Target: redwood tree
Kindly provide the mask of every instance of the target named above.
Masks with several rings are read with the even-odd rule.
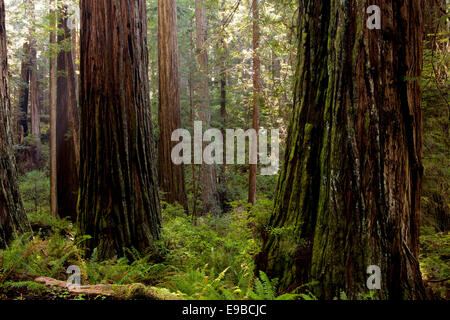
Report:
[[[30,68],[30,46],[26,41],[23,45],[23,55],[21,63],[21,82],[19,92],[19,108],[20,112],[19,123],[19,142],[23,144],[23,138],[28,136],[28,114],[29,92]]]
[[[19,192],[12,141],[11,109],[8,90],[7,52],[6,41],[5,16],[5,10],[4,1],[0,0],[0,248],[4,248],[15,236],[23,232],[31,230],[24,210]]]
[[[78,123],[76,92],[74,84],[75,82],[75,70],[73,61],[71,48],[72,40],[71,32],[67,25],[67,9],[63,7],[59,16],[58,37],[58,44],[62,50],[58,53],[57,62],[58,77],[57,80],[57,110],[56,133],[56,144],[57,194],[58,212],[60,217],[71,217],[76,221],[76,209],[78,190],[78,141],[77,137]]]
[[[370,15],[365,12],[373,1],[300,0],[299,46],[294,105],[287,141],[287,148],[277,190],[274,211],[270,221],[270,227],[280,231],[266,233],[263,252],[256,258],[259,268],[280,279],[280,290],[291,289],[313,281],[313,292],[320,297],[330,299],[344,292],[351,298],[360,298],[367,293],[367,267],[377,265],[381,270],[381,290],[375,290],[375,297],[385,299],[422,299],[425,294],[418,262],[421,183],[422,172],[421,101],[420,77],[422,69],[422,0],[375,1],[381,8],[382,26],[380,30],[367,28],[366,22]]]
[[[260,38],[259,17],[259,0],[252,0],[253,36],[253,120],[252,127],[258,134],[259,130],[259,109],[261,92],[260,75],[260,71],[261,65],[259,53]],[[250,164],[249,183],[249,195],[248,200],[252,205],[256,205],[256,192],[257,170],[257,164]],[[257,153],[257,140],[250,146],[253,155]]]
[[[172,148],[177,144],[171,141],[172,133],[177,129],[181,128],[180,94],[178,71],[178,51],[177,28],[177,5],[175,0],[158,0],[158,52],[159,74],[159,110],[158,114],[159,124],[158,162],[159,174],[159,184],[161,189],[164,193],[164,200],[172,204],[177,202],[187,209],[187,200],[185,188],[184,166],[174,164],[171,158]]]
[[[207,39],[207,12],[204,0],[195,0],[196,40],[196,59],[198,63],[197,81],[196,86],[198,98],[198,112],[199,118],[203,123],[203,127],[209,128],[211,120],[209,85],[208,60]],[[216,213],[220,211],[218,200],[217,187],[217,178],[214,165],[202,164],[200,174],[201,190],[202,210],[203,214],[211,213]]]
[[[29,33],[30,31],[30,37],[29,41],[30,45],[30,73],[29,77],[30,83],[30,106],[31,128],[31,132],[34,139],[33,161],[35,165],[40,166],[41,158],[41,153],[40,110],[39,96],[38,73],[37,55],[36,40],[34,37],[35,28],[34,24],[35,16],[35,5],[34,0],[28,0],[29,9],[30,11],[31,23]]]
[[[81,10],[80,127],[80,185],[78,205],[78,224],[82,234],[92,236],[85,244],[90,249],[98,248],[99,258],[105,258],[123,255],[123,247],[134,248],[142,253],[151,248],[160,235],[160,221],[161,217],[155,163],[153,130],[151,121],[148,74],[147,25],[146,0],[82,0],[80,4]]]
[[[50,197],[51,213],[55,218],[58,214],[58,189],[57,182],[58,178],[57,171],[57,96],[57,61],[54,48],[56,47],[57,40],[56,33],[57,25],[56,0],[52,0],[50,3],[51,7],[49,14],[50,22],[50,31],[49,40],[52,50],[50,50],[49,69],[49,95],[48,95],[50,114],[50,160],[49,158],[50,166]]]

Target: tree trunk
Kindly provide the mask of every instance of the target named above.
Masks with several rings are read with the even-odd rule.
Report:
[[[5,21],[5,10],[4,1],[0,0],[0,249],[5,248],[11,240],[19,234],[31,230],[24,210],[19,192],[13,147],[12,142],[12,134],[11,111],[8,89],[7,53]]]
[[[164,194],[164,200],[170,204],[178,203],[188,210],[185,186],[184,166],[174,164],[171,158],[171,152],[176,143],[171,141],[172,133],[176,130],[181,128],[181,118],[180,95],[178,71],[178,51],[177,28],[177,5],[175,0],[158,0],[158,52],[159,74],[159,110],[158,114],[160,135],[159,138],[158,151],[159,185]]]
[[[217,58],[219,62],[220,96],[220,110],[221,130],[223,138],[223,159],[226,159],[226,132],[228,119],[227,108],[227,78],[228,74],[227,69],[227,63],[229,52],[225,39],[225,30],[228,24],[225,6],[225,1],[221,1],[220,8],[220,17],[222,22],[221,24],[219,40],[217,47]],[[226,211],[228,206],[227,203],[229,202],[228,195],[226,171],[226,165],[224,164],[219,167],[218,181],[220,185],[219,200],[221,205],[222,211]]]
[[[51,49],[49,64],[50,62],[49,75],[49,95],[50,117],[50,191],[51,213],[55,218],[58,214],[58,198],[57,194],[58,190],[57,160],[57,98],[57,61],[55,57],[55,53]],[[56,10],[52,9],[50,10],[51,28],[54,29],[50,31],[50,44],[54,46],[56,45]],[[55,5],[56,0],[51,0],[51,6]]]
[[[190,114],[190,122],[193,129],[196,116],[194,98],[195,93],[194,84],[194,74],[192,66],[189,69],[189,76],[188,80],[189,92]],[[197,206],[198,198],[198,180],[196,176],[197,165],[193,164],[191,165],[192,173],[192,181],[193,187],[192,191],[193,197],[192,212],[193,222],[195,225],[198,214]],[[190,55],[191,61],[195,61],[194,44],[194,33],[192,28],[190,34]],[[194,148],[194,141],[192,141],[192,148]],[[192,20],[192,25],[195,22]]]
[[[196,0],[195,14],[196,18],[196,30],[197,34],[196,45],[196,58],[198,65],[197,85],[198,103],[198,112],[200,120],[203,122],[203,127],[207,129],[210,125],[211,117],[209,87],[208,64],[207,45],[206,41],[207,37],[207,23],[206,8],[203,0]],[[216,173],[213,165],[201,164],[200,180],[202,185],[201,197],[202,203],[202,214],[213,213],[219,213],[220,211],[217,192],[217,182]]]
[[[30,71],[30,102],[31,124],[31,129],[32,135],[35,139],[34,144],[34,161],[35,165],[40,166],[41,156],[41,144],[40,121],[40,116],[39,93],[38,79],[37,72],[37,59],[36,48],[32,43],[31,48],[31,62],[32,60]]]
[[[154,150],[154,143],[149,96],[147,34],[147,21],[145,0],[130,1],[126,0],[81,0],[81,37],[80,126],[80,187],[78,205],[78,225],[81,233],[93,237],[83,243],[90,249],[98,248],[99,258],[105,258],[124,255],[123,248],[134,248],[143,254],[151,249],[160,234],[161,218]]]
[[[269,275],[280,279],[280,289],[285,291],[316,280],[313,292],[321,298],[331,299],[344,291],[350,299],[360,298],[369,292],[366,286],[368,266],[377,265],[381,270],[381,290],[375,290],[375,297],[382,299],[423,299],[425,294],[418,262],[422,165],[421,160],[422,148],[421,89],[419,84],[422,67],[422,8],[420,0],[377,1],[382,11],[382,30],[369,30],[366,26],[368,1],[311,1],[301,0],[298,62],[293,109],[283,167],[280,177],[270,227],[277,228],[290,227],[283,232],[266,234],[263,252],[257,258],[257,265]]]
[[[57,80],[57,120],[56,124],[57,180],[57,192],[58,212],[60,217],[71,217],[73,221],[76,221],[76,208],[78,192],[78,166],[79,162],[78,147],[78,115],[75,86],[73,85],[75,81],[75,74],[71,46],[72,41],[71,32],[67,25],[67,8],[62,8],[59,19],[58,34],[58,46],[63,49],[58,53],[57,62],[58,77]]]
[[[258,134],[259,130],[259,109],[261,92],[260,77],[260,64],[259,50],[260,40],[259,17],[259,0],[252,0],[253,35],[253,128]],[[249,193],[248,202],[255,206],[256,202],[256,188],[257,168],[256,159],[252,159],[254,164],[250,164],[249,183]],[[250,147],[252,151],[251,154],[256,155],[259,142],[255,141]]]
[[[28,114],[29,92],[30,66],[30,47],[27,41],[23,46],[23,55],[21,65],[21,81],[19,99],[19,108],[20,112],[19,123],[19,142],[23,144],[23,140],[28,134]]]
[[[30,62],[30,102],[31,132],[34,139],[34,147],[33,154],[34,152],[33,160],[34,164],[39,167],[41,160],[41,144],[40,121],[39,89],[38,82],[38,72],[37,57],[36,40],[34,39],[34,35],[35,29],[33,24],[35,19],[35,7],[34,0],[28,0],[30,5],[31,25],[29,32],[30,32],[30,54],[31,58]]]

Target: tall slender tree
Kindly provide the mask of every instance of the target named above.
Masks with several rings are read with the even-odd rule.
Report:
[[[223,144],[223,158],[226,159],[226,131],[228,119],[227,106],[227,97],[228,73],[227,68],[229,53],[228,45],[225,40],[226,36],[226,29],[231,19],[227,14],[226,16],[225,0],[222,0],[220,4],[219,15],[221,21],[219,39],[217,46],[216,53],[219,63],[219,67],[220,97],[220,111],[221,131],[224,139]],[[227,196],[228,192],[226,184],[227,177],[226,176],[226,165],[222,165],[219,170],[218,177],[218,181],[220,185],[220,189],[219,198],[222,210],[226,210]]]
[[[181,119],[180,96],[178,69],[177,11],[177,5],[175,0],[158,0],[158,53],[159,75],[159,110],[158,114],[159,128],[158,160],[159,176],[159,185],[164,194],[164,199],[169,203],[178,203],[187,209],[187,200],[185,188],[184,165],[175,165],[171,158],[171,152],[176,143],[171,141],[172,133],[177,129],[181,128]]]
[[[51,47],[49,63],[49,95],[50,117],[50,200],[52,216],[56,217],[58,214],[58,185],[57,162],[57,87],[57,63],[55,51],[56,45],[57,13],[56,8],[57,4],[57,0],[50,0],[50,19],[51,24],[50,28],[50,43]]]
[[[368,293],[368,271],[379,270],[378,279],[382,289],[374,292],[376,298],[389,299],[422,299],[425,295],[418,261],[419,227],[421,207],[422,147],[421,89],[419,85],[422,68],[422,0],[377,1],[382,13],[382,29],[376,29],[376,19],[381,18],[370,1],[300,0],[298,67],[295,88],[294,108],[290,124],[285,157],[279,180],[274,210],[270,223],[270,228],[283,228],[294,233],[269,233],[265,239],[263,252],[256,258],[259,268],[280,279],[280,290],[288,290],[307,283],[315,283],[314,293],[322,298],[331,299],[344,291],[350,299],[359,298]]]
[[[28,115],[29,93],[30,67],[30,47],[28,42],[23,43],[23,54],[21,64],[21,82],[19,92],[19,108],[20,112],[19,121],[19,142],[23,144],[23,139],[27,136],[29,132],[28,123]]]
[[[34,152],[33,156],[34,164],[39,166],[41,159],[41,152],[40,111],[39,96],[38,73],[37,55],[36,40],[34,35],[35,31],[34,21],[35,19],[35,5],[34,0],[28,0],[29,9],[31,18],[30,25],[30,36],[29,40],[30,46],[30,105],[31,127],[31,132],[34,139]]]
[[[209,85],[208,60],[207,29],[207,14],[204,0],[195,0],[196,34],[196,59],[198,64],[197,81],[198,111],[199,118],[203,123],[203,127],[209,127],[211,120]],[[202,164],[200,173],[201,189],[202,211],[204,214],[209,213],[218,213],[220,210],[218,201],[217,186],[217,179],[214,165]]]
[[[153,132],[151,117],[148,74],[147,27],[146,0],[81,0],[81,12],[80,125],[80,186],[78,204],[78,224],[82,234],[92,236],[86,243],[88,249],[98,248],[99,258],[105,258],[123,254],[123,247],[134,248],[143,253],[152,248],[160,233],[161,218],[157,180]]]
[[[252,116],[253,121],[252,125],[254,130],[258,133],[259,131],[259,111],[261,91],[260,76],[261,63],[259,54],[260,38],[259,15],[259,0],[252,0],[252,9],[253,31],[253,118]],[[257,159],[252,159],[253,164],[250,164],[249,183],[249,195],[248,200],[252,205],[256,205],[256,192],[257,164],[255,163]],[[258,144],[255,140],[250,147],[252,150],[251,154],[255,155],[257,154]]]
[[[72,55],[72,37],[67,22],[67,7],[64,6],[60,9],[57,42],[60,49],[57,59],[57,68],[58,72],[57,85],[57,119],[56,124],[57,182],[57,199],[59,216],[66,217],[70,217],[76,221],[76,208],[78,192],[78,112],[75,85],[75,70]]]
[[[12,141],[11,109],[8,90],[7,51],[6,40],[5,17],[5,10],[4,1],[0,0],[0,248],[5,248],[14,237],[21,233],[31,230],[24,210],[19,192]]]

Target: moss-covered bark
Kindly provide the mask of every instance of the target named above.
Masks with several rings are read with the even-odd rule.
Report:
[[[4,248],[14,237],[21,233],[31,230],[24,210],[19,192],[13,147],[12,136],[11,109],[8,90],[7,54],[5,20],[5,10],[4,1],[0,0],[0,248]]]
[[[270,223],[271,228],[265,239],[263,252],[257,257],[257,265],[271,276],[280,278],[281,290],[292,289],[306,283],[315,282],[314,291],[320,297],[330,299],[344,292],[351,298],[360,298],[369,292],[366,286],[368,265],[378,265],[382,272],[381,289],[375,292],[376,298],[391,299],[424,298],[425,294],[418,263],[418,246],[422,166],[421,161],[421,90],[419,83],[422,60],[422,0],[377,1],[335,0],[314,1],[300,0],[298,65],[296,78],[294,108],[289,129],[286,152],[278,186],[275,207]],[[370,30],[366,27],[367,9],[373,3],[381,7],[382,30]]]
[[[153,136],[149,96],[146,4],[144,0],[131,1],[127,0],[82,0],[81,5],[81,65],[80,98],[80,187],[78,203],[78,223],[81,233],[93,237],[85,243],[89,249],[98,248],[99,257],[104,258],[123,255],[123,247],[134,248],[141,252],[149,250],[160,235],[160,210]]]

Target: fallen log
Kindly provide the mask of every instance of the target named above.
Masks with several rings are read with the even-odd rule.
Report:
[[[181,300],[181,297],[168,291],[168,290],[159,288],[146,286],[142,284],[118,285],[102,284],[94,285],[72,286],[68,286],[67,282],[47,277],[39,277],[34,280],[34,282],[45,285],[50,288],[57,288],[67,290],[72,295],[85,295],[90,297],[101,296],[111,297],[118,300]]]

